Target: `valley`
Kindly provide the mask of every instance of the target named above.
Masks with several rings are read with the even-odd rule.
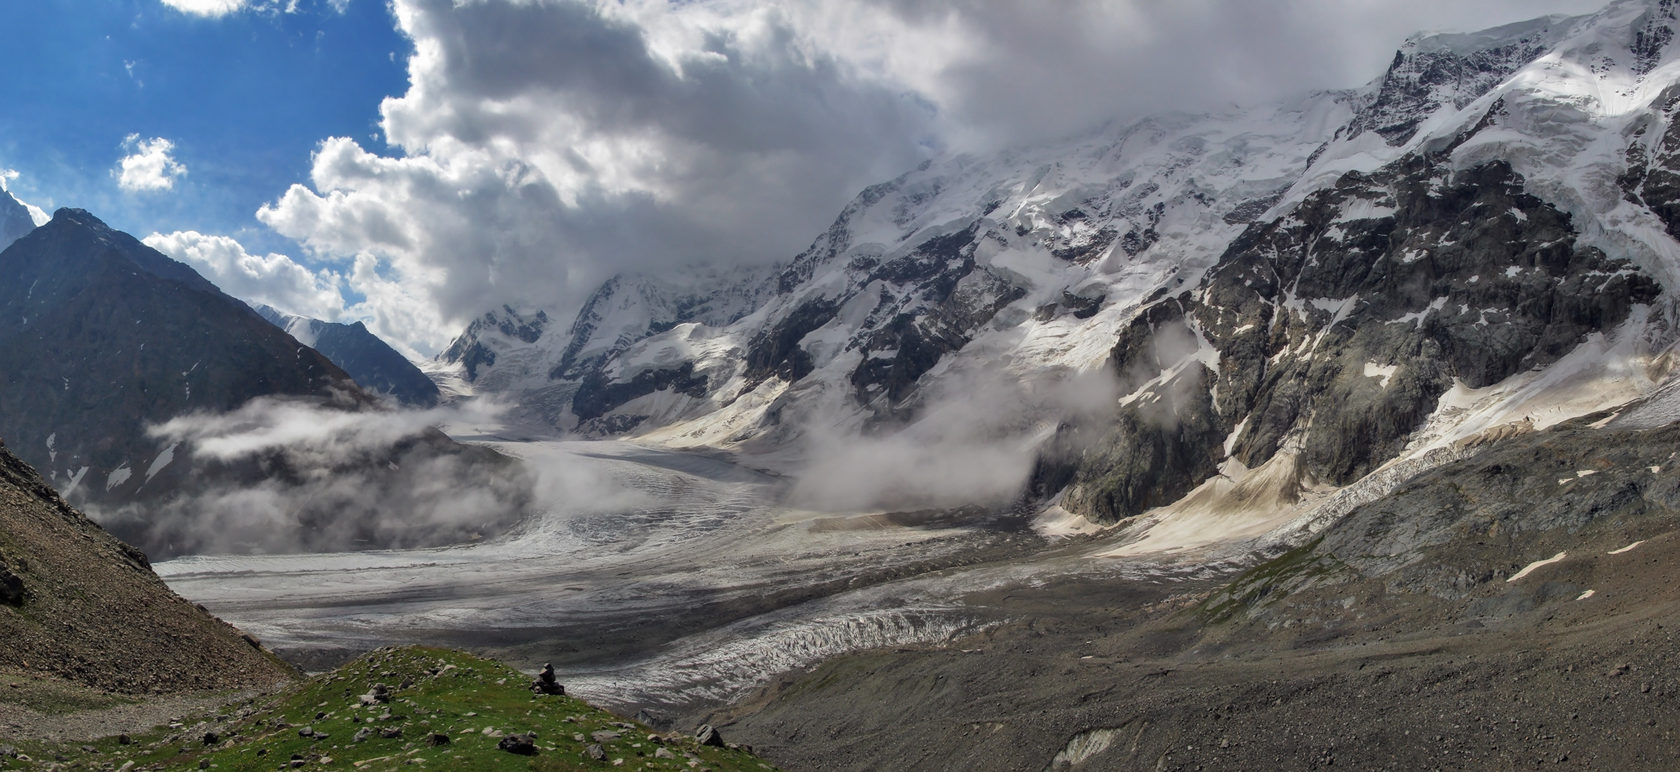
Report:
[[[69,770],[131,755],[140,769],[447,765],[482,769],[652,767],[1038,770],[1580,767],[1663,770],[1680,764],[1680,645],[1680,52],[1678,0],[1614,0],[1606,5],[1466,31],[1406,36],[1368,83],[1127,112],[1004,143],[914,131],[915,158],[829,199],[808,190],[799,245],[760,255],[802,167],[785,147],[771,164],[679,164],[647,129],[622,145],[581,142],[519,157],[520,133],[569,123],[497,123],[550,97],[547,63],[517,69],[538,85],[473,76],[474,110],[436,112],[466,134],[370,150],[342,135],[316,144],[313,174],[255,215],[304,261],[191,230],[136,238],[81,208],[41,209],[0,188],[0,582],[0,683],[1,728]],[[697,88],[728,68],[764,64],[733,49],[798,40],[795,68],[848,73],[783,26],[810,22],[767,12],[740,38],[713,32],[738,20],[727,4],[393,3],[387,13],[415,47],[408,95],[379,103],[385,125],[414,121],[440,72],[499,60],[444,33],[546,29],[533,40],[589,27],[648,58],[624,78],[655,90]],[[177,704],[199,712],[130,744],[113,738]],[[707,130],[666,147],[767,142],[780,135]],[[768,74],[741,92],[685,94],[682,105],[755,99]],[[874,106],[913,104],[946,121],[938,101],[912,90]],[[674,176],[640,191],[630,156]],[[175,145],[134,135],[124,151],[168,154]]]

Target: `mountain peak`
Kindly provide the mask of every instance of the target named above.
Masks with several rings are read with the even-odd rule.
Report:
[[[0,186],[0,250],[4,249],[12,243],[34,229],[35,225],[28,208]]]

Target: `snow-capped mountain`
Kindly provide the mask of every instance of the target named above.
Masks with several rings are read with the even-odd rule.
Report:
[[[367,391],[390,396],[402,405],[414,407],[434,407],[440,398],[436,384],[410,361],[368,330],[363,323],[342,324],[289,314],[265,305],[253,306],[258,314],[304,345],[314,349],[340,367]]]
[[[7,191],[0,187],[0,250],[3,250],[12,243],[34,229],[35,223],[28,209]]]
[[[1051,146],[937,160],[861,193],[808,249],[755,284],[749,275],[680,289],[628,276],[607,284],[567,327],[558,309],[487,314],[445,353],[481,391],[525,397],[555,427],[586,433],[627,433],[667,444],[747,447],[788,440],[814,420],[862,427],[914,420],[936,394],[960,391],[977,378],[1042,379],[1052,374],[1111,373],[1122,396],[1099,420],[1065,421],[1052,410],[1023,416],[1044,426],[1034,490],[1091,519],[1110,523],[1188,496],[1291,501],[1305,489],[1342,487],[1394,461],[1477,436],[1547,425],[1646,395],[1667,375],[1675,327],[1672,290],[1680,286],[1680,55],[1673,44],[1675,0],[1622,0],[1591,16],[1545,18],[1471,34],[1421,35],[1404,42],[1387,72],[1361,90],[1310,94],[1293,102],[1207,115],[1164,115]]]

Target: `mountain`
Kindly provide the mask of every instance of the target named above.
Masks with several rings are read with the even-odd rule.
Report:
[[[27,208],[7,191],[0,187],[0,251],[35,228],[35,224]]]
[[[39,468],[72,500],[91,501],[130,496],[166,466],[144,427],[193,411],[227,412],[260,395],[356,395],[353,380],[319,353],[301,345],[190,269],[80,210],[62,208],[45,224],[0,253],[0,370],[0,433],[24,459]]]
[[[478,317],[438,358],[479,392],[518,395],[519,409],[538,422],[570,427],[594,422],[607,432],[628,430],[647,416],[606,416],[625,401],[671,388],[673,380],[693,386],[692,366],[686,379],[669,373],[621,372],[620,359],[631,347],[651,337],[699,327],[722,328],[741,319],[771,293],[764,284],[772,272],[772,268],[703,268],[677,275],[629,274],[612,278],[590,296],[569,326],[555,326],[545,310],[502,307]]]
[[[1591,16],[1544,18],[1476,33],[1412,37],[1371,85],[1217,114],[1157,116],[1043,147],[943,158],[862,192],[805,251],[757,282],[684,288],[695,302],[676,307],[609,283],[569,325],[560,309],[525,309],[511,326],[476,325],[447,353],[483,391],[538,396],[555,427],[585,434],[633,434],[644,441],[753,450],[789,446],[827,423],[872,430],[908,424],[996,379],[1026,383],[1104,372],[1121,396],[1113,409],[1075,419],[1053,404],[1023,409],[1014,421],[1039,447],[1029,493],[1098,523],[1113,523],[1177,501],[1283,512],[1304,496],[1342,488],[1382,468],[1472,436],[1536,429],[1647,394],[1667,377],[1676,330],[1673,287],[1680,286],[1680,151],[1680,59],[1673,45],[1673,0],[1622,0]],[[612,297],[623,301],[609,346],[602,346],[596,304]],[[564,367],[572,350],[600,352],[588,368]]]
[[[519,519],[529,491],[517,464],[485,448],[461,446],[425,424],[384,420],[378,405],[345,372],[188,268],[80,210],[65,209],[0,253],[0,436],[73,502],[91,512],[123,539],[161,557],[203,550],[246,551],[328,550],[445,544],[476,538]],[[255,442],[228,442],[241,434]]]
[[[441,399],[436,384],[410,361],[372,333],[359,321],[352,324],[333,323],[284,313],[266,305],[254,306],[258,314],[284,331],[297,341],[316,350],[347,373],[365,390],[390,396],[402,405],[412,407],[435,407]]]
[[[264,687],[295,678],[298,674],[251,639],[170,591],[151,570],[144,556],[69,507],[35,471],[0,445],[0,639],[0,667],[16,691],[20,674],[28,676],[30,693],[63,689],[68,684],[92,687],[100,692],[135,695]]]

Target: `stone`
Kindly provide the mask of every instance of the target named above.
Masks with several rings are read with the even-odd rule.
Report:
[[[390,701],[390,696],[389,687],[382,683],[375,683],[370,691],[362,695],[360,699],[362,705],[367,706],[371,706],[385,704]]]
[[[428,736],[427,741],[430,746],[441,746],[450,744],[450,737],[446,734],[438,732],[433,732]]]
[[[369,728],[364,727],[356,732],[353,736],[352,742],[356,743],[360,743],[365,741],[373,735],[373,731]]]
[[[585,755],[591,759],[598,762],[603,762],[607,760],[607,755],[603,747],[598,744],[591,744],[585,748]]]
[[[502,737],[497,746],[500,750],[517,755],[532,756],[538,753],[534,737],[527,734],[513,734]]]
[[[720,732],[709,724],[704,724],[695,732],[695,739],[701,746],[724,747],[725,743]]]

